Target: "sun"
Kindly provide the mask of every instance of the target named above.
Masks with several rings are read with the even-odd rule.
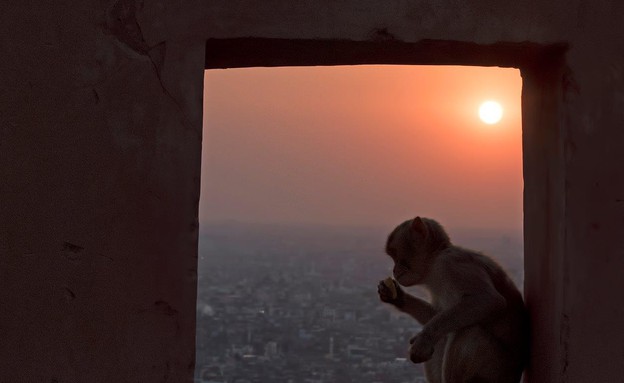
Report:
[[[493,101],[485,101],[480,105],[479,110],[479,116],[482,121],[487,124],[494,124],[498,123],[501,119],[503,115],[503,109],[500,103]]]

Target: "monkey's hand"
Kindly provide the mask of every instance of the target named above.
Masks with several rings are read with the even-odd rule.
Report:
[[[392,278],[388,278],[379,282],[378,287],[378,293],[381,301],[387,303],[391,304],[398,308],[402,307],[405,303],[405,294],[396,281],[395,282]],[[394,289],[388,285],[393,284]]]
[[[432,339],[428,337],[422,332],[420,332],[410,339],[410,349],[409,347],[410,360],[414,363],[421,363],[427,361],[432,358],[434,351],[434,343]]]

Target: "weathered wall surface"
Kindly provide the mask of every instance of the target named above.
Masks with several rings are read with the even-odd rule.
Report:
[[[193,372],[194,356],[197,209],[198,205],[204,42],[165,42],[152,50],[131,40],[133,29],[116,27],[118,22],[133,27],[132,20],[115,8],[107,18],[106,7],[98,2],[67,1],[48,5],[32,1],[16,1],[0,6],[0,186],[0,383],[53,382],[188,382]]]
[[[529,91],[524,100],[534,113],[526,114],[527,174],[526,214],[527,218],[527,295],[534,317],[534,356],[528,377],[531,382],[621,381],[624,372],[624,334],[619,329],[624,320],[624,284],[620,275],[624,265],[624,169],[621,165],[624,148],[624,40],[624,3],[614,0],[595,3],[588,0],[541,2],[366,0],[314,1],[190,1],[126,0],[100,2],[67,0],[48,5],[30,0],[10,0],[0,6],[0,269],[0,382],[191,382],[194,356],[195,286],[204,46],[206,39],[261,38],[417,42],[424,39],[451,40],[488,44],[500,42],[569,43],[564,71],[545,83],[531,73],[525,73]],[[540,112],[543,100],[554,103]]]

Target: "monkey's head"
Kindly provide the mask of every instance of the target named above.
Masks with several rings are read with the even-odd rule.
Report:
[[[418,217],[404,222],[395,228],[389,236],[386,245],[386,253],[391,257],[394,262],[393,274],[395,279],[403,286],[410,286],[422,283],[427,274],[432,263],[437,253],[450,246],[450,239],[441,225],[432,219]]]

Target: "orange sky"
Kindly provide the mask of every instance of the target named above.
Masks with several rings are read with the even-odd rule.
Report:
[[[451,228],[495,228],[520,233],[522,225],[522,181],[520,96],[521,80],[518,69],[438,66],[342,66],[338,67],[265,68],[211,70],[205,73],[205,99],[202,184],[200,222],[234,219],[247,222],[322,223],[389,227],[416,215],[433,217]],[[488,99],[498,100],[506,110],[502,121],[495,125],[487,125],[480,121],[477,114],[479,104]]]

